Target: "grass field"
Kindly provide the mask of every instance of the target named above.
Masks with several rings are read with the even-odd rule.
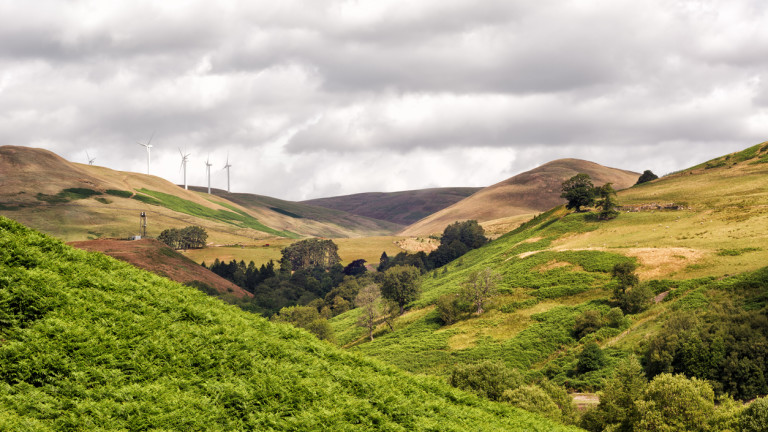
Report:
[[[273,238],[260,241],[254,244],[227,246],[214,246],[203,249],[190,250],[183,253],[194,261],[200,263],[204,262],[210,264],[217,258],[221,261],[242,260],[247,263],[253,261],[258,266],[266,263],[270,260],[278,261],[282,258],[281,249],[298,240]],[[343,264],[345,265],[356,259],[365,259],[370,264],[377,266],[382,252],[385,252],[392,257],[403,250],[395,243],[404,237],[365,237],[363,238],[342,238],[333,240],[339,247],[338,252]]]
[[[573,389],[590,390],[597,388],[617,360],[636,350],[677,311],[701,308],[720,302],[740,302],[740,295],[718,285],[718,280],[729,281],[764,268],[768,262],[768,163],[757,162],[768,155],[768,146],[760,145],[751,159],[732,155],[729,164],[707,168],[699,167],[619,192],[619,203],[640,211],[622,212],[617,219],[601,223],[588,213],[571,213],[561,207],[543,214],[447,266],[422,278],[422,296],[411,304],[409,312],[393,321],[394,331],[382,322],[369,343],[363,331],[354,325],[358,311],[352,310],[331,320],[339,343],[354,351],[385,360],[412,372],[446,375],[454,364],[498,360],[533,377],[544,375]],[[572,331],[576,319],[584,310],[595,309],[607,314],[614,286],[609,274],[614,264],[629,260],[637,263],[639,279],[664,300],[644,312],[627,316],[621,327],[605,327],[578,341]],[[501,275],[500,291],[482,316],[465,313],[458,322],[444,326],[434,305],[439,296],[459,292],[470,273],[489,267]],[[608,357],[608,367],[583,376],[574,373],[577,355],[587,341],[598,341]],[[656,210],[651,204],[678,204],[678,210]]]

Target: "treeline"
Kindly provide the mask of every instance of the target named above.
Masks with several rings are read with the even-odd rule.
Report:
[[[471,250],[481,247],[488,242],[483,229],[475,219],[462,222],[456,222],[446,227],[441,237],[440,244],[437,249],[428,254],[421,252],[413,254],[402,252],[391,258],[384,252],[381,257],[377,270],[381,272],[395,266],[412,266],[417,268],[423,273],[441,267],[462,256]]]
[[[204,248],[208,237],[208,235],[204,228],[197,226],[189,226],[182,229],[171,228],[161,232],[157,239],[174,249],[191,249]]]
[[[336,244],[331,240],[306,239],[292,244],[282,250],[282,258],[278,264],[272,261],[257,267],[253,261],[247,264],[243,261],[222,262],[217,259],[208,267],[211,271],[243,288],[255,296],[247,307],[266,316],[273,316],[285,307],[311,305],[326,318],[342,313],[352,308],[353,302],[359,288],[356,279],[365,276],[367,271],[364,259],[356,260],[345,267],[340,264]]]

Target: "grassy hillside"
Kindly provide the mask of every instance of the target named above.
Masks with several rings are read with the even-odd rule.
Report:
[[[212,242],[222,244],[245,243],[256,240],[273,237],[329,236],[342,237],[391,234],[401,226],[325,209],[290,203],[262,197],[266,202],[244,206],[223,197],[183,189],[159,177],[142,174],[116,171],[103,167],[71,163],[46,150],[12,146],[0,146],[0,213],[68,241],[82,240],[105,237],[124,238],[138,234],[139,214],[144,211],[148,217],[147,235],[154,237],[166,228],[182,228],[189,225],[200,225],[206,229]],[[299,217],[296,213],[298,207],[304,213]]]
[[[542,214],[511,232],[439,270],[423,277],[423,293],[406,314],[394,321],[394,332],[382,323],[373,342],[367,342],[363,331],[354,325],[358,311],[350,311],[331,320],[339,342],[355,351],[379,358],[414,372],[445,375],[453,364],[497,360],[534,376],[544,375],[571,388],[588,390],[598,388],[618,359],[643,350],[643,344],[682,311],[731,310],[753,311],[765,308],[768,297],[768,182],[768,145],[764,144],[649,183],[618,192],[619,202],[625,205],[624,212],[614,221],[597,221],[591,214],[567,212],[562,206]],[[614,304],[611,299],[615,285],[610,273],[616,263],[636,261],[641,284],[658,296],[649,310],[627,315],[614,326],[606,325],[582,338],[573,333],[576,321],[586,310],[596,310],[605,317]],[[500,292],[489,311],[479,316],[466,312],[457,323],[444,326],[434,305],[441,295],[458,293],[471,272],[489,268],[501,274]],[[597,341],[609,359],[606,367],[582,375],[576,372],[577,357],[587,342]]]
[[[563,430],[567,429],[506,405],[485,402],[428,377],[412,377],[388,365],[343,352],[287,325],[278,325],[228,306],[201,293],[100,254],[80,251],[0,216],[0,429],[9,431],[62,430],[448,430]]]
[[[421,220],[404,229],[400,234],[409,236],[426,235],[442,232],[445,227],[453,222],[472,219],[490,223],[497,220],[504,228],[513,217],[524,215],[528,217],[564,203],[564,199],[560,198],[562,182],[578,173],[588,173],[596,186],[609,182],[613,183],[615,189],[622,189],[633,185],[639,177],[638,173],[606,167],[591,162],[574,159],[560,159],[548,163],[481,190],[461,201]]]
[[[409,225],[438,211],[448,207],[482,189],[475,187],[457,187],[453,188],[439,188],[383,193],[363,193],[303,201],[303,203],[339,210],[350,213],[403,225]]]

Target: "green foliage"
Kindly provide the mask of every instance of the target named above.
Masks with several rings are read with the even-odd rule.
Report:
[[[533,384],[518,387],[513,390],[508,390],[504,391],[501,400],[521,409],[539,414],[556,421],[562,421],[562,414],[560,409],[541,387]]]
[[[462,285],[462,296],[468,301],[474,305],[475,309],[475,314],[479,315],[484,312],[484,304],[488,299],[497,293],[497,286],[501,279],[500,275],[489,268],[470,273],[468,280]]]
[[[584,173],[581,173],[574,176],[562,183],[562,191],[561,198],[567,199],[566,209],[574,209],[579,213],[582,207],[587,207],[593,205],[595,198],[595,189],[589,175]]]
[[[596,342],[589,342],[584,347],[580,354],[578,356],[578,361],[576,367],[577,372],[580,374],[598,370],[605,366],[606,362],[605,354]]]
[[[39,193],[35,196],[39,200],[53,204],[64,203],[76,200],[85,199],[102,194],[102,193],[91,189],[83,188],[67,188],[55,195],[50,195]]]
[[[768,424],[768,397],[763,397],[757,399],[750,403],[748,407],[740,414],[738,423],[740,432],[763,432]]]
[[[247,313],[197,291],[99,254],[74,249],[4,218],[0,218],[0,285],[6,319],[0,350],[0,430],[340,430],[489,431],[566,430],[562,426],[511,407],[486,401],[450,387],[435,378],[411,376],[391,366],[342,351],[311,336],[308,332]]]
[[[405,305],[416,299],[420,293],[421,282],[420,279],[420,273],[415,267],[405,266],[396,266],[385,271],[381,279],[381,293],[382,297],[398,305],[400,310],[400,314],[403,314]]]
[[[197,226],[189,226],[182,229],[167,229],[161,232],[157,239],[174,249],[180,249],[205,248],[208,235],[204,228]]]
[[[272,320],[278,322],[286,322],[292,324],[297,327],[306,329],[322,340],[333,341],[333,332],[327,320],[321,316],[316,308],[308,306],[293,306],[282,308],[277,315],[272,316]]]
[[[446,294],[438,298],[436,302],[436,308],[440,318],[444,325],[449,325],[458,321],[461,315],[469,311],[471,307],[471,304],[458,295],[454,294]]]
[[[714,392],[708,383],[697,378],[689,379],[682,375],[661,374],[653,379],[648,385],[645,391],[643,400],[637,403],[640,414],[640,419],[635,426],[635,431],[710,431],[709,421],[714,408]]]
[[[757,247],[747,247],[749,248],[729,249],[720,249],[717,254],[719,256],[739,256],[749,252],[759,251],[763,249]]]
[[[296,242],[286,247],[281,251],[283,258],[289,260],[294,270],[308,269],[318,267],[328,269],[337,264],[341,261],[338,254],[338,246],[331,240],[323,240],[322,239],[307,239]]]
[[[270,207],[270,209],[278,213],[297,219],[301,219],[304,217],[302,216],[292,212],[276,207]]]
[[[645,170],[638,179],[636,183],[636,185],[638,185],[652,181],[658,179],[658,176],[654,174],[651,170]]]
[[[636,402],[644,393],[647,383],[642,367],[636,357],[630,356],[618,364],[611,378],[607,381],[600,399],[600,404],[593,410],[589,416],[585,415],[582,421],[582,427],[591,431],[613,430],[619,432],[632,431],[634,426],[639,420],[641,414]]]
[[[131,198],[146,204],[151,205],[161,206],[163,205],[161,201],[156,199],[152,197],[141,194],[136,194],[131,197]]]
[[[362,288],[358,293],[355,299],[355,306],[361,310],[358,321],[358,325],[367,329],[370,341],[374,341],[373,332],[375,326],[381,312],[380,298],[381,300],[381,292],[378,286],[374,284],[369,284]]]
[[[596,200],[595,205],[600,211],[597,216],[599,220],[610,220],[615,218],[620,214],[617,210],[618,204],[615,191],[612,187],[612,183],[606,183],[605,185],[595,188],[595,194],[598,199]]]
[[[654,294],[648,285],[642,284],[626,291],[620,296],[618,300],[620,308],[626,313],[631,314],[635,314],[643,311],[652,305]]]
[[[511,370],[507,368],[502,364],[497,362],[484,361],[484,362],[477,364],[456,365],[452,370],[448,381],[451,386],[471,391],[479,395],[492,400],[499,400],[502,396],[505,390],[517,388],[522,384],[522,377],[517,370]]]
[[[592,309],[588,309],[576,318],[574,326],[574,333],[577,339],[581,339],[588,334],[595,332],[601,328],[605,323],[602,313],[598,310]]]
[[[645,356],[646,369],[650,376],[662,373],[683,373],[689,376],[710,380],[718,392],[726,392],[739,399],[749,399],[768,392],[768,388],[766,364],[768,364],[768,319],[763,311],[745,311],[734,306],[718,308],[694,315],[690,313],[678,312],[667,321],[661,331],[648,341]]]
[[[120,190],[108,189],[109,190],[105,190],[106,194],[118,197],[125,198],[130,198],[134,195],[133,192],[129,191]]]
[[[269,228],[247,213],[232,206],[224,206],[231,210],[213,209],[173,195],[141,188],[138,191],[145,195],[135,194],[133,198],[138,199],[149,204],[157,205],[165,207],[171,210],[197,217],[231,224],[239,227],[252,229],[283,237],[287,237],[296,238],[296,235],[287,231],[280,231]]]

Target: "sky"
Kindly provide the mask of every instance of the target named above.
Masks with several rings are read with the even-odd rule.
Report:
[[[230,160],[231,190],[297,200],[356,193],[456,186],[488,186],[557,158],[572,157],[639,172],[650,169],[660,176],[768,140],[768,8],[763,0],[456,0],[154,1],[0,0],[0,144],[45,148],[75,162],[87,163],[86,152],[100,165],[117,170],[147,172],[146,150],[137,143],[152,140],[151,173],[178,184],[182,182],[180,149],[189,154],[188,183],[206,185],[205,161],[211,161],[211,186],[226,189],[225,163]]]

